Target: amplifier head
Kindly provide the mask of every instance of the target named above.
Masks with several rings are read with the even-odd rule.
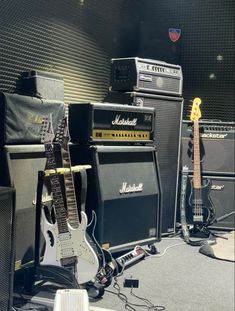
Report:
[[[182,89],[183,79],[181,67],[178,65],[170,64],[162,61],[149,59],[145,59],[136,57],[132,57],[128,58],[117,58],[111,59],[111,67],[110,90],[113,91],[141,91],[151,93],[156,93],[168,95],[182,96]]]
[[[135,142],[142,143],[149,143],[153,141],[154,137],[154,124],[155,112],[154,108],[125,106],[120,104],[100,103],[85,103],[75,104],[69,104],[69,125],[71,140],[76,143],[115,143],[121,142],[122,143],[131,143]]]

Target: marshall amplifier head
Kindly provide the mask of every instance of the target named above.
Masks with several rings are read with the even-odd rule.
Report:
[[[183,78],[182,73],[181,66],[167,63],[162,61],[155,60],[149,59],[144,59],[136,57],[132,57],[130,58],[117,58],[111,59],[111,68],[110,87],[110,91],[139,91],[151,93],[158,93],[168,95],[181,96],[182,94]]]
[[[78,104],[69,104],[69,126],[71,141],[75,143],[91,143],[124,142],[129,143],[127,142],[151,143],[154,139],[154,125],[155,109],[148,107],[140,107],[124,106],[119,104],[101,103],[82,103]]]
[[[235,173],[234,157],[235,151],[235,126],[234,122],[202,121],[200,124],[200,147],[201,165],[202,173],[206,174],[225,175],[234,175]],[[182,166],[187,165],[190,171],[193,171],[193,129],[192,122],[184,120],[182,127],[182,139],[181,158]]]

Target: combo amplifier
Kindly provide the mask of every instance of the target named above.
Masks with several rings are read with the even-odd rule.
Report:
[[[225,122],[205,121],[201,121],[200,124],[200,138],[201,164],[202,174],[229,175],[234,175],[235,173],[234,157],[235,151],[235,126],[234,122]],[[190,171],[193,171],[193,133],[192,122],[184,120],[182,127],[182,143],[181,156],[182,166],[187,165]]]
[[[35,238],[36,202],[36,196],[38,175],[38,171],[44,170],[46,165],[45,149],[43,145],[6,145],[0,148],[0,186],[14,187],[16,191],[16,202],[15,207],[16,211],[15,228],[15,264],[16,270],[29,263],[34,260]],[[43,191],[43,195],[42,200],[44,204],[50,204],[51,197],[50,196],[50,189],[45,184]]]
[[[149,143],[154,140],[154,122],[155,112],[154,108],[146,107],[140,107],[124,106],[119,104],[101,103],[84,103],[80,104],[69,104],[69,125],[71,141],[75,143],[87,143],[124,142],[130,142]]]
[[[135,92],[109,92],[105,99],[106,101],[120,103],[126,105],[149,107],[155,107],[155,139],[154,144],[157,148],[159,165],[162,187],[163,198],[162,219],[162,235],[170,234],[175,232],[177,201],[178,178],[180,158],[179,156],[181,131],[183,104],[183,98],[174,96],[167,96],[143,93]]]
[[[152,146],[115,146],[93,145],[70,145],[70,152],[72,165],[81,165],[90,164],[93,169],[87,170],[88,180],[86,212],[90,220],[93,209],[96,213],[97,217],[97,223],[95,232],[95,236],[99,244],[113,252],[121,251],[126,249],[130,249],[137,245],[151,244],[159,240],[161,229],[160,225],[161,201],[161,185],[160,183],[156,149]],[[75,182],[75,189],[78,194],[80,176],[76,173]]]
[[[209,195],[215,210],[215,222],[208,228],[232,230],[235,230],[235,216],[234,212],[235,200],[234,192],[235,186],[235,177],[229,176],[210,176],[202,175],[202,184],[205,184],[208,180],[210,183],[210,190]],[[189,177],[186,198],[186,213],[192,208],[189,204],[190,188],[190,181],[193,177],[190,173]]]
[[[128,58],[115,58],[111,59],[111,68],[110,87],[110,91],[139,91],[151,93],[158,93],[167,95],[180,96],[182,95],[183,78],[181,66],[167,63],[162,61],[154,60],[150,59],[146,59],[135,57]]]
[[[52,113],[53,127],[56,128],[59,122],[63,118],[64,112],[64,102],[57,100],[49,100],[33,97],[10,93],[0,93],[0,145],[9,144],[33,144],[41,143],[41,126],[43,118],[49,113]]]

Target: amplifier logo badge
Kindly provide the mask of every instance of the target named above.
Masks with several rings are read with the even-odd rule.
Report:
[[[212,185],[211,188],[211,190],[216,190],[220,191],[224,189],[224,185]]]
[[[120,115],[116,115],[115,120],[112,121],[112,125],[116,125],[120,126],[124,125],[131,126],[136,126],[137,124],[137,120],[139,119],[135,118],[134,117],[131,121],[128,117],[127,119],[122,118],[121,120],[121,115],[119,114]]]
[[[134,185],[136,184],[131,185],[127,185],[127,182],[123,182],[122,185],[121,189],[119,191],[120,194],[134,193],[138,192],[142,192],[143,190],[143,183],[139,183],[139,185]]]
[[[174,42],[178,41],[181,35],[181,29],[171,28],[170,27],[168,32],[169,36],[169,37],[172,42]]]
[[[140,79],[141,81],[145,81],[152,82],[152,76],[148,75],[140,74]]]
[[[223,139],[229,134],[222,134],[208,133],[204,133],[200,136],[204,138],[219,139]]]

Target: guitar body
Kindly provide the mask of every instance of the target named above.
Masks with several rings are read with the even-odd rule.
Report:
[[[189,198],[189,204],[191,207],[190,211],[187,214],[187,219],[188,223],[193,223],[197,225],[207,226],[211,224],[212,223],[215,216],[214,214],[214,210],[212,202],[210,198],[210,197],[211,182],[207,179],[205,183],[200,189],[195,189],[194,187],[193,180],[191,180],[191,190]]]
[[[74,229],[68,223],[68,232],[64,233],[59,233],[57,223],[53,224],[48,221],[45,213],[42,213],[41,227],[42,229],[43,235],[46,241],[45,253],[41,264],[48,265],[54,265],[64,267],[72,271],[75,275],[79,284],[82,284],[91,281],[97,273],[99,269],[99,262],[95,252],[87,240],[86,236],[87,218],[86,214],[82,212],[81,215],[81,222],[78,228]]]
[[[103,251],[101,247],[97,241],[95,237],[95,230],[97,222],[97,217],[95,212],[93,210],[92,212],[92,218],[86,229],[87,234],[87,238],[89,242],[92,246],[98,258],[100,270],[104,265],[105,263],[105,257]]]

